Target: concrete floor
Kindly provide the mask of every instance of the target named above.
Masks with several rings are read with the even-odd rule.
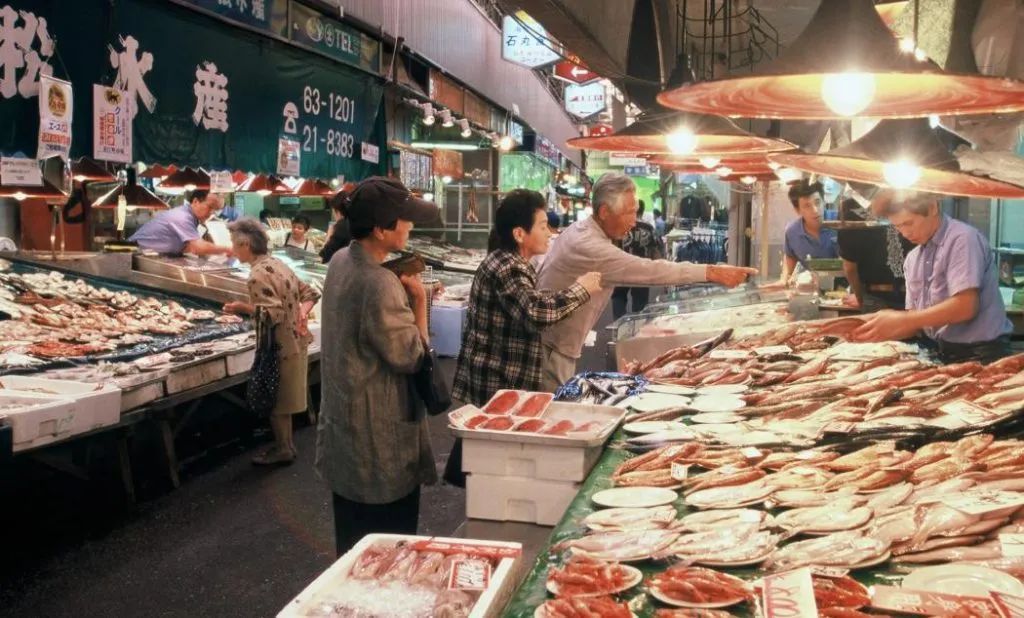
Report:
[[[0,470],[0,617],[160,616],[193,618],[198,616],[241,617],[272,616],[334,560],[330,493],[312,469],[316,429],[303,424],[295,436],[300,458],[293,466],[271,470],[253,467],[249,460],[255,448],[269,438],[238,437],[210,450],[197,448],[214,430],[204,425],[178,438],[178,449],[201,452],[184,466],[181,488],[170,490],[154,467],[139,466],[140,502],[126,509],[114,489],[75,478],[23,458]],[[498,527],[464,520],[464,490],[442,485],[424,488],[419,534],[479,537],[496,530],[529,546],[526,565],[546,538],[548,530],[534,526]],[[443,415],[430,420],[437,467],[442,471],[453,441]],[[586,349],[580,367],[604,369],[605,332],[600,329],[596,347]],[[442,360],[442,369],[451,378],[454,360]],[[236,422],[228,431],[238,432]]]

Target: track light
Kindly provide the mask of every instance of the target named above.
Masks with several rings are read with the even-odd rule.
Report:
[[[424,114],[423,121],[423,125],[429,126],[433,125],[435,121],[434,110],[433,106],[429,103],[425,103],[421,106]]]
[[[513,139],[508,135],[504,135],[499,138],[498,142],[498,146],[500,150],[505,151],[509,151],[513,148],[514,144]]]
[[[461,137],[468,138],[472,136],[472,131],[469,124],[469,120],[466,118],[461,118],[457,123],[461,129]]]
[[[442,120],[442,127],[449,128],[454,126],[454,121],[450,110],[442,110],[439,114]]]

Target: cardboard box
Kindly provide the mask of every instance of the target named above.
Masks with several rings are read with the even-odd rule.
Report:
[[[447,554],[458,552],[472,553],[474,549],[500,556],[490,576],[489,583],[477,600],[468,618],[489,618],[498,616],[510,598],[518,582],[516,578],[516,568],[522,553],[522,544],[509,542],[386,534],[371,534],[366,536],[351,550],[341,557],[281,610],[277,618],[297,618],[326,615],[323,609],[338,601],[337,595],[331,593],[346,581],[353,565],[366,549],[381,543],[388,544],[403,541],[422,544],[424,551],[440,551]],[[377,583],[366,580],[369,586]]]
[[[467,477],[466,492],[467,518],[501,521],[515,521],[550,526],[557,524],[580,489],[580,483],[565,481],[538,480],[533,478],[498,476],[483,474],[472,474]]]

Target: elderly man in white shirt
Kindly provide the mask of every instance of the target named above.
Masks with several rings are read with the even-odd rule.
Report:
[[[616,286],[670,286],[708,281],[734,288],[758,271],[754,269],[721,265],[707,265],[641,258],[622,251],[616,245],[636,224],[638,208],[636,186],[631,178],[623,174],[611,172],[601,176],[592,189],[593,217],[578,222],[562,232],[550,251],[539,272],[538,289],[563,290],[584,273],[595,271],[602,273],[602,290],[592,294],[590,301],[568,318],[546,329],[542,336],[543,346],[542,378],[544,388],[552,391],[574,375],[585,339],[605,309]]]

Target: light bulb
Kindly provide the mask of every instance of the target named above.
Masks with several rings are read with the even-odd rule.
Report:
[[[716,169],[715,172],[718,176],[723,177],[727,177],[733,173],[733,169],[727,166],[723,166]]]
[[[269,196],[272,192],[269,190],[265,189],[261,189],[261,190],[256,191],[257,194],[263,197]]]
[[[455,123],[450,114],[448,114],[443,116],[442,127],[448,128],[453,127]]]
[[[514,144],[513,140],[510,136],[506,135],[501,137],[498,141],[498,145],[500,149],[504,151],[508,151],[512,149]]]
[[[15,200],[20,201],[27,199],[28,195],[20,191],[15,193],[12,196]]]
[[[449,175],[443,175],[441,179],[443,184],[448,184],[452,182],[452,177]]]
[[[667,144],[670,151],[675,154],[692,154],[696,148],[697,144],[697,137],[692,130],[684,127],[676,130],[667,136]]]
[[[940,125],[940,118],[937,114],[933,114],[929,116],[929,126],[934,129]]]
[[[699,160],[704,167],[708,169],[712,169],[716,167],[720,163],[721,159],[717,157],[701,157]]]
[[[743,184],[750,185],[754,184],[757,180],[756,176],[747,175],[740,178],[740,180]]]
[[[435,118],[432,114],[430,115],[425,115],[423,119],[423,124],[427,126],[432,126],[435,122]]]
[[[863,111],[872,102],[875,92],[875,79],[873,75],[865,73],[837,73],[839,74],[826,74],[822,81],[821,94],[824,102],[834,113],[847,117],[856,115]]]
[[[913,186],[920,178],[922,174],[922,168],[905,159],[895,161],[883,164],[883,175],[887,184],[892,188],[903,189]]]
[[[185,185],[184,186],[185,191],[193,191],[197,188],[195,184],[190,183]]]
[[[769,161],[767,165],[772,171],[776,171],[780,169],[782,165],[774,161]]]
[[[924,62],[927,58],[926,53],[922,49],[918,48],[914,52],[915,59],[919,62]]]
[[[780,168],[775,171],[776,175],[783,184],[788,184],[800,180],[802,177],[802,173],[798,170],[791,168]]]
[[[425,201],[432,202],[434,198],[434,194],[427,192],[429,193],[424,193],[422,197]]]
[[[472,133],[471,129],[467,128],[466,128],[461,131],[461,137],[465,138],[469,138],[472,134]]]
[[[916,47],[915,43],[913,39],[908,37],[909,38],[901,38],[899,41],[899,47],[902,52],[907,53],[912,53],[915,51]]]

